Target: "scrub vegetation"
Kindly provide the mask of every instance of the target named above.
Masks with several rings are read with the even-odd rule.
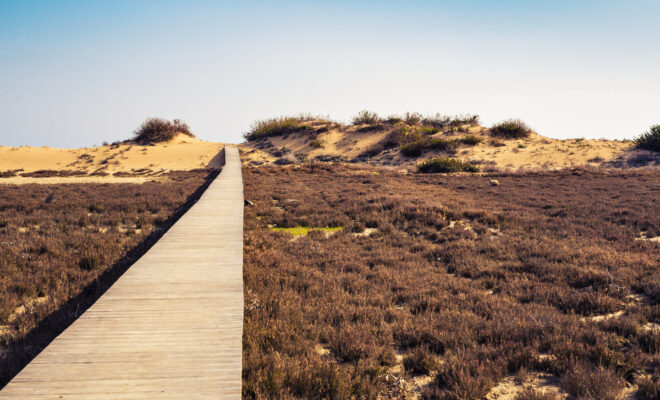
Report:
[[[193,137],[189,127],[186,123],[177,119],[171,121],[161,118],[149,118],[142,123],[142,124],[134,133],[133,141],[138,144],[144,145],[165,142],[169,141],[179,134],[184,134]]]
[[[122,273],[157,241],[160,237],[196,200],[217,172],[198,170],[163,174],[161,181],[138,184],[98,184],[94,183],[2,185],[0,192],[0,355],[0,387],[7,383],[12,377],[101,295]]]
[[[644,149],[653,151],[660,152],[660,125],[654,125],[646,132],[642,134],[634,140],[637,147]]]
[[[245,197],[253,203],[245,208],[245,297],[243,371],[243,397],[249,399],[330,399],[369,398],[480,399],[501,382],[544,373],[563,395],[578,399],[615,399],[629,383],[643,399],[657,398],[660,363],[660,244],[647,238],[660,236],[660,183],[654,173],[568,171],[549,173],[504,173],[484,175],[400,174],[390,170],[334,164],[309,163],[293,167],[264,166],[244,169]],[[313,230],[295,240],[284,232],[273,231],[269,226],[292,228],[306,226],[344,228],[330,236]],[[550,399],[561,398],[530,385],[516,395],[520,399]]]

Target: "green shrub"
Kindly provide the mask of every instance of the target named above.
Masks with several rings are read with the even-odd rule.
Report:
[[[503,137],[508,138],[524,138],[529,136],[532,131],[530,127],[522,121],[518,119],[510,119],[491,126],[491,131],[494,135]]]
[[[660,125],[654,125],[648,130],[650,131],[645,132],[638,137],[633,140],[636,146],[640,148],[653,151],[660,152]]]
[[[449,139],[435,138],[430,141],[429,147],[434,149],[443,150],[452,150],[458,147],[461,142],[457,139]]]
[[[279,136],[291,133],[310,131],[314,129],[304,123],[314,119],[310,116],[302,115],[298,117],[282,117],[263,120],[258,121],[253,124],[250,131],[244,134],[245,139],[249,141],[257,140],[261,138]]]
[[[420,130],[423,134],[430,135],[432,135],[439,132],[440,130],[439,128],[433,127],[421,127]]]
[[[377,113],[368,111],[369,110],[364,110],[359,112],[356,116],[352,118],[352,125],[361,125],[366,124],[370,125],[379,123],[381,120]]]
[[[435,173],[458,172],[478,172],[479,170],[478,166],[473,163],[451,158],[444,158],[436,157],[423,161],[417,165],[418,172],[425,173]]]
[[[475,135],[467,135],[461,139],[461,142],[468,145],[476,145],[483,141],[484,140],[480,137]]]
[[[322,148],[324,147],[323,142],[317,139],[315,139],[310,142],[310,147],[314,148],[315,149]]]
[[[400,145],[401,152],[406,156],[411,157],[415,157],[421,155],[429,146],[430,142],[428,136],[423,134],[419,127],[413,126],[401,125],[398,129],[393,132],[396,136],[396,139]]]
[[[174,138],[177,134],[181,133],[192,137],[193,136],[187,124],[177,119],[171,121],[161,118],[147,118],[134,133],[133,141],[139,144],[149,144],[162,142],[166,142]]]
[[[409,157],[415,157],[420,156],[427,147],[426,143],[421,141],[415,141],[401,145],[401,153]]]

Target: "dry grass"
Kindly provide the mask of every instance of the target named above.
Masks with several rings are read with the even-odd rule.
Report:
[[[503,378],[523,371],[542,371],[556,376],[564,391],[580,398],[609,397],[639,373],[658,374],[660,366],[660,333],[643,328],[650,322],[660,323],[660,245],[635,239],[642,230],[660,236],[659,198],[660,184],[654,174],[573,172],[452,176],[442,175],[402,175],[382,169],[357,169],[346,166],[310,164],[298,167],[245,168],[245,196],[256,204],[245,209],[245,294],[243,398],[400,398],[405,395],[393,375],[430,373],[421,395],[427,399],[480,399]],[[285,227],[308,226],[341,226],[345,229],[330,236],[314,231],[293,241],[287,233],[270,231],[268,224]],[[595,319],[591,317],[623,311],[617,318]],[[371,235],[356,236],[355,231],[371,228]],[[653,393],[653,384],[644,382],[645,393]],[[529,393],[526,398],[551,398]],[[501,185],[493,186],[489,179],[496,179]],[[394,365],[405,360],[405,369]]]
[[[55,185],[29,184],[17,186],[3,185],[0,191],[0,342],[0,387],[5,384],[46,345],[90,305],[182,215],[199,196],[214,173],[210,175],[207,170],[167,173],[168,181],[139,184],[63,184]]]

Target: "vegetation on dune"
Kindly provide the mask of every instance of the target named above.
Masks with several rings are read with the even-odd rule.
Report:
[[[314,117],[307,115],[299,115],[301,116],[282,117],[263,120],[258,121],[253,124],[249,132],[244,134],[245,140],[252,141],[259,139],[269,137],[280,136],[292,133],[311,131],[314,129],[306,123],[314,120]]]
[[[634,139],[636,146],[640,148],[653,151],[660,152],[660,125],[653,125],[648,131],[641,134],[641,135]]]
[[[530,127],[526,123],[521,120],[517,119],[510,119],[493,125],[490,129],[493,134],[505,138],[516,138],[516,139],[528,137],[532,131]]]
[[[203,189],[218,172],[194,171],[167,173],[165,182],[148,182],[140,185],[130,184],[43,184],[3,185],[0,193],[0,317],[0,388],[5,384],[42,349],[96,299],[127,268],[154,244],[158,239],[201,194]]]
[[[452,116],[437,114],[434,116],[426,117],[421,120],[421,123],[424,125],[435,127],[439,129],[453,128],[457,128],[466,125],[475,126],[479,125],[479,115],[473,114],[469,114]]]
[[[478,172],[479,168],[476,164],[453,158],[446,158],[436,157],[424,161],[418,164],[417,167],[418,172],[425,173],[437,173],[460,172]]]
[[[654,173],[569,172],[454,176],[421,174],[403,175],[384,169],[365,171],[346,166],[314,163],[295,169],[270,166],[244,169],[245,196],[256,205],[245,208],[245,302],[243,372],[243,398],[402,398],[406,395],[397,377],[411,383],[411,375],[426,374],[432,382],[421,390],[423,399],[479,399],[505,378],[520,374],[551,374],[564,393],[576,398],[606,398],[620,391],[624,382],[638,383],[640,399],[656,398],[660,368],[660,332],[649,327],[660,322],[660,246],[653,242],[635,239],[642,230],[650,237],[660,236],[657,195],[660,183]],[[314,231],[297,239],[269,230],[268,226],[342,226],[346,228],[330,236]],[[530,389],[519,395],[520,400],[557,399]],[[370,234],[357,236],[354,232],[368,228]],[[497,187],[488,182],[491,178],[500,181]],[[600,318],[621,311],[616,317]]]
[[[366,110],[361,110],[357,115],[352,118],[352,124],[355,125],[372,124],[376,124],[381,122],[381,118],[379,117],[377,113]]]
[[[143,145],[170,141],[179,133],[194,137],[187,124],[177,119],[171,121],[161,118],[147,118],[134,133],[132,141]]]

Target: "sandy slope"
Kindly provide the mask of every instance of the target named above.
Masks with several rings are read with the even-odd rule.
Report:
[[[650,165],[660,165],[660,156],[656,153],[635,149],[631,141],[623,141],[576,139],[561,140],[549,138],[533,133],[526,139],[498,139],[491,136],[486,128],[477,126],[468,128],[462,132],[436,133],[432,138],[460,138],[468,134],[482,137],[484,141],[474,146],[461,145],[453,154],[441,151],[428,151],[418,158],[405,157],[396,149],[388,150],[377,156],[370,158],[366,162],[387,165],[411,166],[423,159],[435,156],[453,157],[481,162],[485,169],[490,167],[502,170],[535,170],[585,166],[600,167],[625,167],[649,165],[646,161],[651,160]],[[308,159],[320,156],[337,156],[349,160],[353,159],[383,139],[391,131],[387,130],[361,132],[359,127],[348,127],[343,130],[333,129],[319,134],[299,133],[263,139],[261,143],[249,142],[242,146],[244,162],[251,164],[274,162],[278,157],[272,155],[284,146],[291,151],[286,157],[294,160],[298,154],[304,154]],[[312,148],[311,143],[315,138],[323,143],[323,148]]]
[[[224,144],[204,141],[180,134],[170,142],[144,146],[127,143],[90,148],[72,149],[60,149],[44,147],[8,147],[0,146],[0,172],[18,170],[18,176],[0,179],[0,183],[27,183],[98,182],[143,182],[151,178],[140,176],[114,176],[115,173],[132,174],[147,173],[151,175],[176,170],[187,170],[219,166],[217,156]],[[58,177],[38,178],[22,177],[20,174],[44,170],[73,171],[80,175],[98,174],[95,176]]]

